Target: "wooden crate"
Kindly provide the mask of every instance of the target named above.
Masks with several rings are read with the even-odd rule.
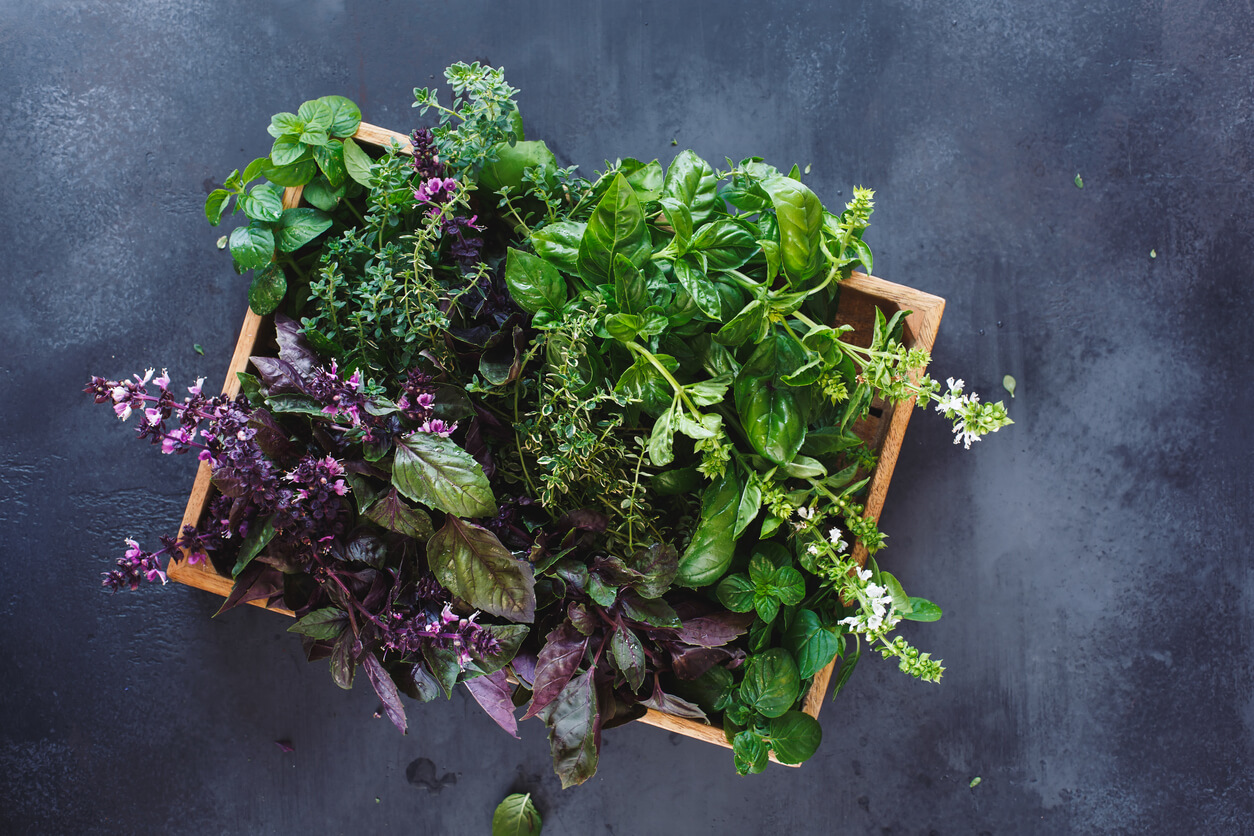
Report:
[[[876,308],[890,317],[899,310],[911,311],[905,319],[903,342],[909,347],[919,347],[931,352],[946,302],[942,298],[856,272],[842,284],[836,324],[850,324],[855,328],[849,339],[864,346],[869,344]],[[874,402],[871,413],[854,430],[878,452],[878,464],[868,487],[865,516],[879,519],[914,404],[913,400],[896,405]],[[248,310],[227,374],[223,391],[235,396],[241,387],[236,373],[245,371],[264,328],[265,319]],[[225,597],[230,594],[233,580],[218,574],[208,562],[193,564],[183,560],[171,562],[168,572],[170,579]],[[731,748],[721,728],[649,709],[640,722],[728,748]],[[207,463],[201,462],[181,525],[198,524],[207,508],[211,489],[211,472]],[[413,153],[407,136],[362,122],[354,139],[386,148],[394,139],[406,153]],[[834,661],[816,675],[802,705],[804,712],[817,718],[835,668]],[[285,209],[299,205],[301,188],[286,188],[283,204]],[[852,554],[859,564],[864,564],[868,553],[859,543]],[[270,606],[271,610],[293,616],[291,611],[279,606]],[[252,601],[254,605],[265,607],[264,602]]]

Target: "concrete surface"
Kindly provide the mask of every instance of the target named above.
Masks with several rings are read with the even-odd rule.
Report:
[[[0,1],[0,546],[0,832],[28,834],[486,834],[496,801],[515,789],[535,794],[547,834],[1237,834],[1254,832],[1251,525],[1251,264],[1254,260],[1254,21],[1247,7],[1221,2],[1052,2],[869,0],[692,3],[288,2]],[[860,183],[878,190],[871,232],[877,274],[948,298],[933,368],[997,399],[1003,374],[1018,378],[1012,427],[963,452],[937,415],[915,415],[882,522],[891,539],[883,559],[911,590],[941,603],[945,619],[908,632],[949,665],[942,685],[918,684],[870,658],[823,717],[825,745],[806,767],[739,779],[726,752],[640,725],[607,732],[600,773],[584,787],[562,792],[551,772],[542,726],[526,722],[521,743],[505,737],[465,696],[412,711],[409,737],[376,719],[369,689],[340,692],[321,665],[307,665],[283,618],[249,608],[213,621],[210,595],[181,587],[108,597],[97,580],[131,535],[150,547],[176,526],[195,461],[159,457],[78,391],[89,377],[167,366],[178,381],[221,376],[247,297],[200,211],[205,193],[229,171],[268,149],[268,115],[330,91],[354,97],[370,121],[405,131],[414,126],[411,93],[460,58],[502,64],[521,96],[529,131],[588,172],[618,155],[666,161],[683,146],[714,160],[759,154],[781,167],[810,164],[809,184],[830,204]]]

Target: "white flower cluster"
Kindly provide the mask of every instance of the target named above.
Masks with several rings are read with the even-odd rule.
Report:
[[[981,404],[977,393],[963,394],[965,384],[962,379],[955,379],[951,377],[947,381],[949,389],[945,394],[937,397],[935,409],[949,419],[954,420],[954,444],[962,442],[965,449],[969,449],[972,443],[988,433],[997,431],[1000,427],[1012,422],[1006,417],[1004,408],[999,405]]]
[[[887,588],[871,582],[872,572],[867,569],[858,569],[858,580],[866,584],[859,597],[863,607],[858,614],[843,619],[838,623],[848,626],[854,631],[868,634],[889,630],[900,621],[900,616],[892,610],[892,597]]]

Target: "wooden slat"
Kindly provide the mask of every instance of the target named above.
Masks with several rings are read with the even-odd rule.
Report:
[[[385,148],[390,147],[391,142],[395,140],[403,153],[412,155],[413,151],[412,145],[408,136],[403,134],[362,122],[353,138],[368,143]]]
[[[652,726],[729,749],[733,748],[728,741],[722,728],[671,715],[652,709],[647,709],[646,714],[637,721]],[[767,755],[772,762],[791,767],[800,767],[802,764],[782,764],[776,757],[773,751]]]

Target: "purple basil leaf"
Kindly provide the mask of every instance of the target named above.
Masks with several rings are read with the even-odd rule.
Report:
[[[644,598],[652,599],[661,597],[669,588],[678,570],[678,551],[670,544],[655,544],[647,548],[638,550],[630,557],[627,567],[638,575],[639,579],[630,583]]]
[[[430,516],[423,510],[410,505],[402,499],[397,491],[393,488],[374,503],[364,515],[368,519],[388,529],[425,542],[434,532]]]
[[[535,681],[537,662],[537,656],[529,652],[521,652],[516,654],[511,662],[510,667],[519,681],[530,690]]]
[[[399,692],[389,673],[384,668],[373,652],[367,652],[362,658],[361,662],[373,687],[383,704],[384,709],[388,717],[402,733],[407,733],[407,720],[404,707],[401,701]]]
[[[464,447],[479,464],[483,469],[485,476],[490,480],[495,476],[495,465],[490,446],[483,437],[483,425],[481,419],[477,416],[470,423],[465,440]]]
[[[547,723],[550,729],[550,742],[555,769],[561,780],[563,789],[582,783],[595,773],[598,756],[596,733],[599,714],[594,680],[595,670],[589,670],[570,680],[553,702],[547,714]]]
[[[623,616],[637,623],[648,626],[676,629],[682,626],[672,607],[667,602],[660,598],[649,599],[643,598],[630,590],[625,590],[620,598],[620,606]]]
[[[659,687],[655,687],[654,691],[650,698],[642,701],[643,706],[674,716],[709,723],[708,717],[700,707],[693,703],[676,696],[665,693]]]
[[[535,672],[532,702],[522,719],[528,719],[536,715],[558,696],[570,681],[582,660],[588,641],[571,624],[564,622],[546,636],[546,642],[539,654]]]
[[[608,525],[608,518],[599,512],[589,509],[580,509],[568,512],[557,523],[559,528],[569,527],[575,529],[599,533],[605,531]]]
[[[567,616],[571,624],[584,636],[591,636],[600,624],[599,619],[582,604],[571,602],[567,609]]]
[[[256,369],[265,389],[267,397],[283,394],[308,394],[299,371],[289,363],[281,359],[272,357],[253,356],[249,359]]]
[[[283,574],[275,568],[262,563],[250,563],[236,578],[231,592],[215,615],[219,615],[240,605],[256,600],[268,600],[283,593]]]
[[[212,485],[223,495],[236,499],[247,496],[249,492],[249,482],[246,475],[240,474],[236,468],[225,466],[213,470]]]
[[[639,690],[643,684],[646,672],[646,661],[643,646],[633,630],[623,627],[616,627],[610,641],[611,658],[617,668],[627,680],[627,685],[633,692]]]
[[[266,455],[271,460],[278,462],[295,457],[299,452],[298,448],[289,439],[287,434],[283,429],[274,419],[266,409],[257,408],[252,411],[248,426],[256,430],[254,441]]]
[[[503,671],[498,671],[492,674],[467,680],[463,683],[487,714],[511,736],[518,738],[517,729],[518,721],[514,713],[514,706],[512,700],[512,689]]]
[[[355,638],[350,630],[346,630],[334,643],[330,657],[330,667],[333,679],[338,686],[346,690],[351,690],[356,666],[353,653]]]
[[[514,557],[492,532],[449,513],[442,528],[428,540],[426,552],[429,567],[441,584],[455,595],[476,608],[512,621],[529,623],[534,620],[536,603],[532,565]]]
[[[321,365],[321,361],[304,337],[299,324],[280,313],[276,313],[274,319],[276,331],[276,340],[279,346],[279,357],[294,367],[304,377],[309,376],[316,367]]]
[[[747,632],[756,617],[755,613],[751,611],[744,613],[728,612],[695,618],[683,622],[677,634],[677,639],[686,644],[704,647],[720,647],[725,645]]]
[[[711,648],[678,646],[668,643],[667,647],[672,650],[671,664],[676,676],[682,679],[692,680],[697,678],[716,665],[734,659],[734,653],[722,647]]]

